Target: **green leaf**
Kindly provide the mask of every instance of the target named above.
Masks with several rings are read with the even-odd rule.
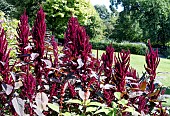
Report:
[[[85,105],[88,106],[90,102],[90,99],[89,99],[85,101]]]
[[[63,18],[64,17],[64,13],[59,13],[57,14]]]
[[[59,105],[50,103],[47,104],[49,108],[50,108],[58,113],[59,113]]]
[[[119,92],[114,92],[114,96],[119,100],[121,99],[121,93]]]
[[[90,106],[104,106],[104,104],[102,104],[99,102],[91,102],[87,105]]]
[[[109,112],[108,116],[117,116],[116,113],[116,111],[115,110],[111,110],[113,111]]]
[[[108,112],[110,112],[112,111],[108,108],[103,108],[101,109],[96,111],[94,114],[98,114],[104,112],[106,115],[110,113]]]
[[[128,101],[124,99],[120,99],[122,100],[118,101],[118,103],[124,106],[125,105],[129,102]]]
[[[63,113],[62,112],[62,116],[71,116],[71,113],[67,112]]]
[[[82,105],[82,102],[80,100],[76,99],[71,99],[65,102],[68,103],[74,103]]]
[[[3,79],[1,75],[0,76],[0,81],[4,80]]]
[[[113,108],[117,108],[117,104],[114,102],[112,102],[112,106]]]
[[[86,110],[86,112],[93,112],[97,110],[97,108],[95,107],[87,107]]]

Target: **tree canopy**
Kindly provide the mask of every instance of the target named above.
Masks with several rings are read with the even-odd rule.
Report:
[[[158,43],[162,45],[166,45],[164,44],[170,41],[170,35],[168,32],[170,29],[169,20],[170,22],[170,1],[168,0],[110,0],[112,9],[113,7],[115,8],[119,5],[121,4],[124,9],[119,15],[119,19],[117,23],[117,28],[115,28],[117,32],[121,32],[125,37],[121,39],[123,40],[129,36],[128,40],[132,41],[137,40],[135,41],[145,41],[145,43],[147,39],[151,39],[152,43]],[[116,37],[120,38],[120,34],[116,33],[118,34]],[[135,35],[138,35],[140,36],[136,36],[136,40],[135,38]],[[127,16],[129,20],[127,22]],[[128,33],[129,30],[132,33]],[[130,34],[134,36],[130,37]],[[130,24],[128,27],[127,25],[130,23]],[[134,27],[135,25],[135,29]]]
[[[102,35],[102,21],[94,8],[91,4],[89,0],[51,0],[45,0],[47,1],[43,4],[44,10],[46,13],[47,25],[50,30],[59,38],[63,38],[64,31],[66,30],[67,20],[68,22],[69,17],[71,17],[71,15],[77,16],[79,20],[81,25],[85,26],[88,31],[87,30],[88,35],[92,38],[94,38],[99,35]]]

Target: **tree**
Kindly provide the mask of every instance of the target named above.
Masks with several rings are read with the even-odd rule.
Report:
[[[166,32],[169,30],[169,24],[170,6],[170,2],[166,0],[154,0],[146,1],[148,0],[144,0],[140,2],[141,12],[141,16],[140,23],[142,30],[143,28],[144,34],[144,38],[148,38],[152,40],[152,43],[161,45],[165,46],[165,45],[170,39],[170,34]]]
[[[95,5],[94,7],[99,14],[100,18],[104,20],[109,19],[111,15],[111,13],[109,13],[109,12],[105,5]]]
[[[8,3],[4,0],[0,0],[0,10],[4,12],[7,16],[12,15],[10,14],[14,13],[15,9],[16,10],[13,5],[12,5]]]
[[[123,13],[120,13],[118,20],[117,18],[117,23],[115,25],[114,30],[111,36],[111,38],[112,38],[116,41],[120,42],[124,41],[137,42],[142,41],[142,30],[139,26],[139,22],[135,20],[136,21],[132,20],[131,16],[127,15],[122,12]]]
[[[67,23],[68,19],[72,16],[71,15],[77,16],[79,20],[81,25],[85,26],[87,30],[90,30],[86,33],[92,38],[95,38],[97,34],[98,35],[102,35],[102,21],[92,5],[91,6],[90,1],[86,0],[46,0],[46,1],[43,5],[44,11],[46,12],[47,26],[53,33],[53,34],[57,36],[57,38],[63,38]]]
[[[156,44],[165,45],[169,40],[170,42],[170,34],[166,32],[168,32],[170,26],[169,25],[170,4],[170,2],[167,0],[115,0],[110,0],[111,4],[111,7],[114,7],[120,5],[121,3],[124,9],[122,12],[123,14],[128,15],[130,16],[132,21],[134,22],[138,22],[139,26],[142,30],[143,34],[142,35],[146,42],[147,39],[151,39],[152,43],[152,44]]]
[[[135,8],[134,6],[136,5],[134,1],[135,0],[115,0],[117,1],[113,0],[110,0],[111,4],[110,8],[111,8],[112,12],[114,8],[115,11],[116,9],[118,6],[118,5],[122,4],[122,7],[124,7],[124,10],[120,12],[116,23],[114,27],[114,31],[111,36],[111,38],[112,38],[116,41],[120,42],[125,41],[136,42],[143,41],[142,37],[143,37],[142,29],[140,27],[138,19],[134,18],[133,17],[131,14],[132,10],[131,12],[132,8],[134,12]]]
[[[96,10],[99,14],[100,18],[103,20],[105,28],[104,29],[105,34],[104,32],[105,37],[109,39],[110,37],[110,35],[112,35],[114,28],[114,26],[118,17],[113,14],[114,13],[109,12],[105,5],[96,5],[94,6]]]
[[[15,12],[12,13],[11,16],[17,19],[19,19],[20,16],[24,11],[26,9],[27,14],[29,17],[29,23],[32,27],[33,23],[34,19],[35,19],[35,15],[37,12],[40,6],[40,4],[43,4],[41,3],[46,1],[44,0],[6,0],[7,3],[11,5],[15,8]]]

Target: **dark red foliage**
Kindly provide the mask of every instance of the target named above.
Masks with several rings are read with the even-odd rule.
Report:
[[[115,65],[114,70],[115,76],[113,80],[116,85],[117,89],[118,92],[122,92],[125,91],[125,84],[126,86],[125,78],[127,75],[130,63],[130,51],[127,51],[127,52],[123,50],[119,53],[118,52],[118,57],[115,57],[114,59]]]
[[[112,76],[113,72],[113,67],[112,69],[113,65],[113,57],[114,53],[113,55],[114,51],[114,47],[113,49],[111,44],[110,47],[109,45],[106,49],[106,55],[104,52],[101,58],[103,62],[102,69],[104,70],[104,74],[107,78],[105,80],[105,84],[108,84],[111,79],[112,81],[113,75]]]
[[[25,10],[23,15],[21,15],[20,19],[20,23],[18,25],[17,32],[18,36],[17,38],[19,50],[20,55],[20,59],[25,62],[29,62],[29,58],[27,57],[23,57],[25,56],[29,56],[26,54],[29,54],[31,48],[25,48],[28,47],[29,43],[29,38],[28,38],[30,34],[28,20],[28,16],[26,14],[26,10]]]
[[[147,53],[145,57],[147,66],[145,66],[145,68],[147,72],[150,76],[150,81],[149,88],[151,91],[152,92],[153,92],[155,88],[154,85],[154,80],[156,76],[156,70],[160,61],[160,59],[158,55],[158,48],[155,52],[151,46],[150,41],[149,39],[148,43],[149,47],[149,51],[147,51]]]
[[[22,75],[24,82],[23,81],[24,85],[23,86],[24,88],[22,92],[24,92],[22,94],[27,97],[30,101],[32,104],[33,100],[33,95],[34,97],[36,90],[35,92],[36,88],[36,81],[32,74],[25,74],[27,75]]]
[[[32,29],[32,35],[35,48],[34,46],[34,52],[38,52],[39,54],[39,58],[42,58],[44,54],[45,47],[44,46],[44,39],[46,31],[45,15],[45,12],[44,14],[43,10],[41,6],[40,9],[37,14],[36,21],[35,19],[34,25]]]
[[[53,47],[54,59],[54,67],[57,67],[58,65],[58,45],[56,41],[55,40],[54,35],[51,39],[51,43]]]
[[[12,81],[12,77],[8,74],[10,73],[9,61],[9,57],[10,49],[9,51],[7,47],[8,45],[4,30],[0,25],[0,75],[2,76],[3,80],[3,82],[7,83],[5,84],[10,84],[11,86],[13,79]]]

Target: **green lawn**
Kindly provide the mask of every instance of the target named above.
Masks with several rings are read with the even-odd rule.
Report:
[[[160,64],[158,66],[157,70],[158,74],[157,75],[160,80],[163,84],[165,86],[169,86],[170,88],[170,81],[166,81],[169,79],[170,79],[170,61],[169,59],[165,59],[161,58],[160,60]],[[140,76],[142,73],[143,72],[145,72],[144,66],[145,62],[145,56],[131,54],[130,62],[130,66],[136,69]],[[99,56],[100,56],[106,51],[101,50],[99,50]],[[93,50],[93,54],[96,55],[96,50]],[[117,53],[116,54],[117,56]]]

